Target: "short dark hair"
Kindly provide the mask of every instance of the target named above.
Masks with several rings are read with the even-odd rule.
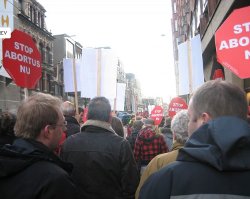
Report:
[[[110,121],[111,106],[109,100],[107,98],[103,97],[94,97],[90,102],[88,106],[88,112],[87,116],[88,120],[96,120],[108,122]]]
[[[192,103],[192,107],[194,111],[195,118],[197,118],[204,112],[208,113],[213,119],[222,116],[235,116],[241,118],[245,120],[247,119],[247,115],[248,107],[245,93],[242,89],[235,85],[231,83],[221,80],[212,80],[207,82],[197,89],[192,98],[191,97]]]

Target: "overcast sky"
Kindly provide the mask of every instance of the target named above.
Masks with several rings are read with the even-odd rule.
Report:
[[[122,62],[126,73],[134,73],[141,84],[142,93],[144,97],[163,97],[164,101],[168,101],[170,96],[175,97],[175,83],[172,44],[171,25],[171,0],[72,0],[68,1],[50,0],[37,0],[42,4],[46,10],[46,21],[48,30],[51,30],[52,34],[60,34],[77,35],[72,38],[79,42],[85,47],[102,47],[107,46],[111,47]]]

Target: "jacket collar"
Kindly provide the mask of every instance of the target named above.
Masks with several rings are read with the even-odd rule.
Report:
[[[172,150],[170,151],[179,150],[177,149],[183,148],[184,145],[176,141],[173,142]]]
[[[83,125],[81,128],[81,132],[82,131],[88,126],[94,126],[102,128],[108,130],[108,131],[113,133],[116,134],[114,130],[112,128],[110,123],[102,121],[96,120],[87,120]]]

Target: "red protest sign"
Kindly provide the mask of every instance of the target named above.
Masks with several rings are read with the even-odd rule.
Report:
[[[169,106],[168,113],[171,118],[173,118],[178,111],[185,109],[189,108],[188,107],[185,101],[180,97],[175,97],[177,98],[173,98],[170,103]]]
[[[23,32],[18,30],[14,30],[11,35],[11,39],[3,39],[3,65],[8,73],[18,86],[31,89],[34,89],[37,83],[42,75],[41,56],[31,36]]]
[[[219,28],[215,34],[215,41],[217,57],[217,61],[225,67],[230,70],[239,77],[243,79],[250,78],[250,23],[249,16],[250,10],[250,6],[234,10]]]
[[[154,124],[157,125],[159,125],[161,123],[163,116],[163,108],[160,106],[155,106],[151,112],[150,119],[151,117],[154,121]]]

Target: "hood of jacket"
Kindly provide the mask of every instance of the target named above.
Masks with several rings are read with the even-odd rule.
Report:
[[[180,149],[179,154],[177,160],[184,161],[193,161],[200,162],[208,164],[213,167],[220,171],[249,170],[250,168],[250,128],[249,124],[245,121],[241,119],[236,117],[227,116],[215,119],[202,126],[194,132],[186,143],[184,148]]]
[[[70,163],[66,163],[64,162],[46,147],[46,146],[39,142],[32,140],[19,138],[14,141],[13,145],[8,145],[10,144],[5,145],[1,148],[0,149],[0,178],[7,177],[15,174],[23,170],[34,163],[40,161],[46,161],[51,162],[58,165],[58,166],[62,168],[69,173],[71,172],[73,168],[71,164]]]
[[[159,137],[152,128],[151,126],[147,126],[145,127],[139,132],[138,139],[142,140],[144,143],[145,144],[149,144],[155,139]]]
[[[115,134],[116,134],[114,130],[112,128],[110,123],[102,121],[96,120],[88,120],[82,125],[81,130],[82,131],[83,131],[90,126],[98,127],[106,130]]]

